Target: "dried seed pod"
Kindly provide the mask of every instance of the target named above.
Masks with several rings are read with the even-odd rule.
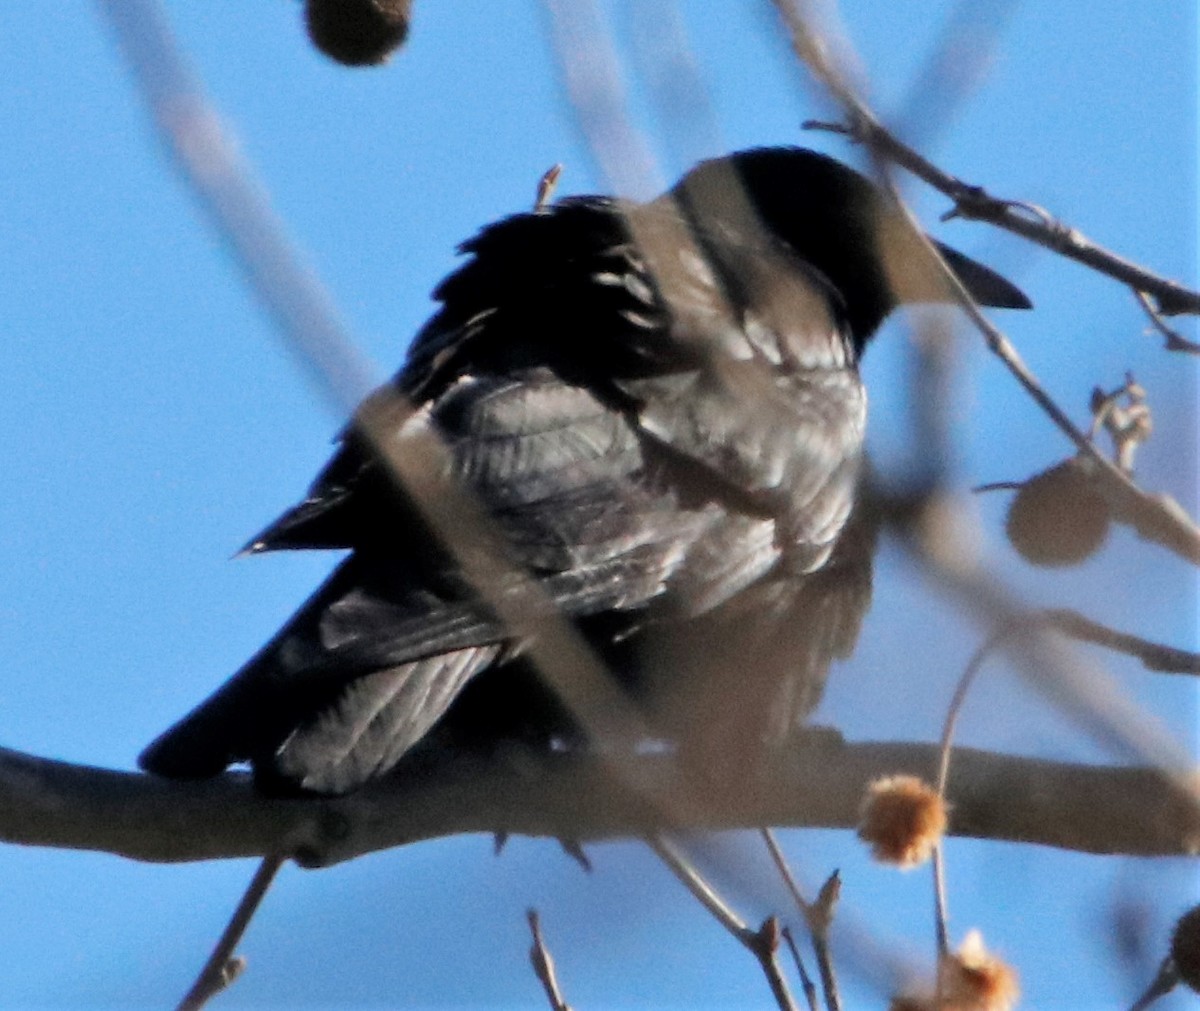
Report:
[[[1006,533],[1010,542],[1027,561],[1040,566],[1068,566],[1078,564],[1095,553],[1105,540],[1110,522],[1110,512],[1107,502],[1095,489],[1082,464],[1076,459],[1069,459],[1031,478],[1022,485],[1009,508],[1006,523]]]
[[[1186,985],[1196,992],[1200,992],[1200,906],[1196,906],[1180,917],[1175,926],[1171,942],[1171,957],[1180,978]]]
[[[316,47],[336,61],[351,66],[380,65],[404,41],[408,33],[411,11],[411,0],[308,0],[306,7],[306,23],[309,36]]]
[[[944,953],[939,959],[937,988],[938,1008],[948,1011],[1009,1011],[1016,1006],[1019,995],[1019,984],[1016,971],[985,948],[982,937],[977,930],[970,930],[957,951]]]

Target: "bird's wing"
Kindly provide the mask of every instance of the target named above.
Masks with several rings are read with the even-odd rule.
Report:
[[[473,677],[517,645],[451,567],[436,572],[427,558],[413,557],[410,529],[360,545],[286,627],[217,694],[148,749],[141,761],[147,769],[175,776],[211,775],[232,762],[250,759],[265,782],[291,783],[320,792],[344,792],[383,772],[425,735]],[[636,612],[661,596],[694,543],[709,531],[722,531],[729,549],[739,545],[722,510],[711,504],[683,508],[672,485],[648,473],[641,434],[631,416],[543,368],[502,376],[461,376],[405,422],[396,440],[426,437],[433,428],[446,443],[455,476],[483,502],[516,567],[539,581],[551,606],[572,617],[610,611]],[[747,580],[737,563],[726,558],[711,567],[712,579],[726,579],[730,592]],[[775,549],[761,535],[742,544],[769,559]],[[388,523],[387,510],[379,507],[377,522]]]

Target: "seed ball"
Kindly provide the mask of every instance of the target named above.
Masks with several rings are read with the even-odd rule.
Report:
[[[1007,514],[1006,533],[1010,542],[1028,562],[1042,566],[1069,566],[1079,564],[1097,551],[1106,538],[1110,523],[1108,503],[1095,489],[1091,480],[1077,460],[1071,458],[1025,481],[1015,497]]]
[[[381,64],[408,36],[412,0],[308,0],[306,7],[306,23],[309,36],[315,46],[332,59],[349,66],[367,66]]]
[[[1194,991],[1200,992],[1200,906],[1196,906],[1180,917],[1175,926],[1171,943],[1171,957],[1182,981]]]

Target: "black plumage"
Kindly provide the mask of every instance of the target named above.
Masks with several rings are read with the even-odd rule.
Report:
[[[799,149],[758,149],[701,164],[662,198],[640,205],[599,197],[573,198],[490,225],[462,247],[469,259],[434,292],[441,307],[413,341],[405,366],[374,400],[399,395],[391,446],[433,429],[448,447],[453,475],[475,496],[505,539],[508,559],[532,576],[640,706],[654,735],[680,746],[753,750],[795,724],[816,704],[830,661],[851,651],[870,596],[870,538],[853,513],[867,404],[856,366],[865,343],[897,302],[943,298],[924,272],[907,270],[916,256],[888,199],[863,177],[826,156]],[[433,748],[487,748],[511,738],[539,744],[575,740],[575,723],[531,667],[526,652],[469,586],[353,424],[306,498],[253,540],[247,549],[334,548],[351,552],[290,622],[221,689],[142,753],[142,767],[170,777],[208,776],[248,760],[264,789],[343,793],[391,770],[407,756]],[[944,246],[952,267],[980,303],[1009,308],[1029,305],[1011,283]],[[901,268],[887,277],[880,249]]]

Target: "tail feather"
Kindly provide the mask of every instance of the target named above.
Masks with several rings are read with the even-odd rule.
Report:
[[[172,779],[200,779],[219,775],[230,765],[250,759],[252,733],[261,734],[263,729],[257,717],[261,709],[245,683],[231,682],[155,739],[139,756],[138,764],[145,771]]]

